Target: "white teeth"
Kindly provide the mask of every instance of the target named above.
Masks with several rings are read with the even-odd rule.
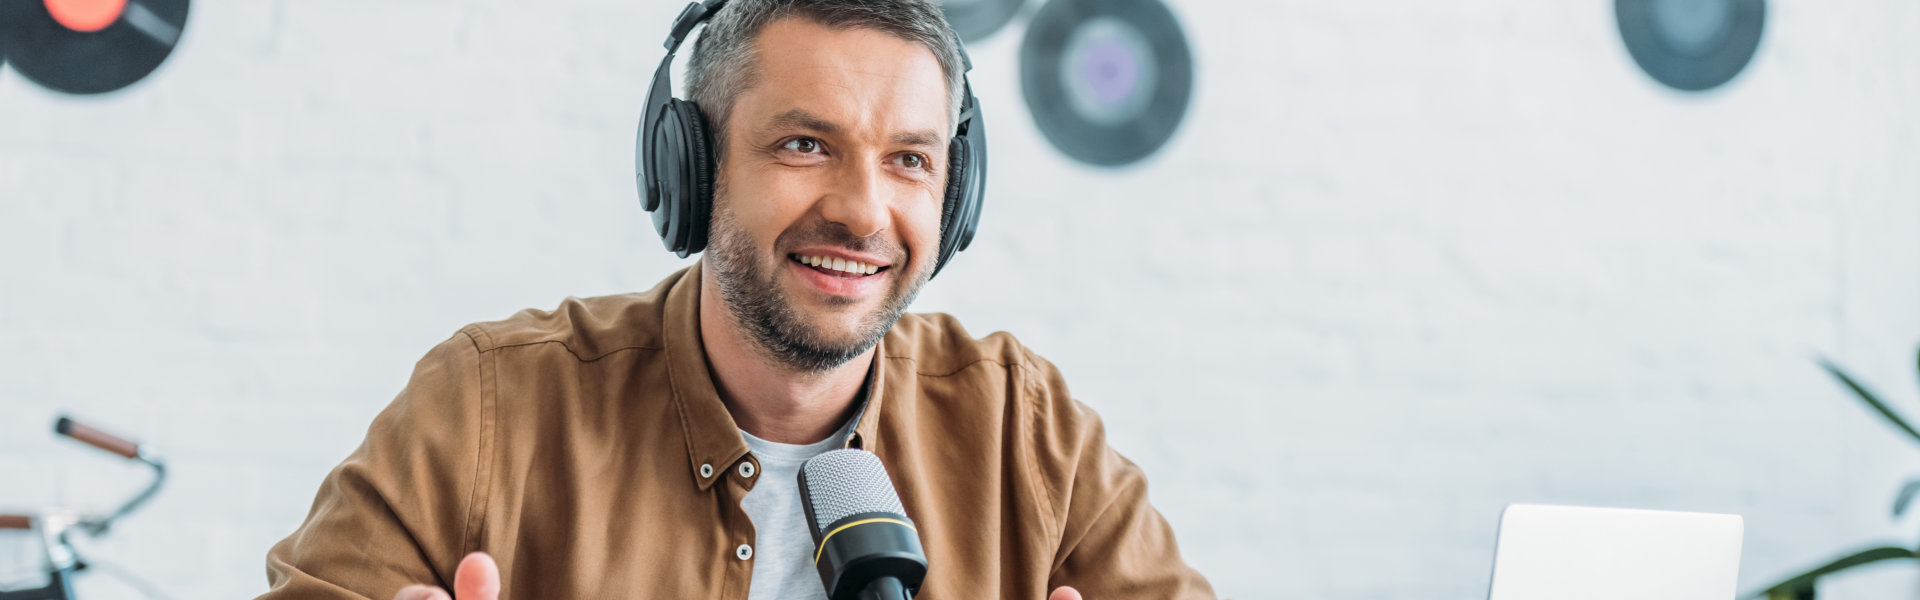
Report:
[[[880,268],[879,266],[837,258],[797,255],[799,262],[811,266],[853,274],[870,275],[877,273]]]

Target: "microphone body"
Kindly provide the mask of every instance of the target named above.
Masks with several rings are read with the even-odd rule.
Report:
[[[800,469],[799,480],[802,501],[816,549],[814,561],[829,600],[907,600],[917,593],[927,571],[927,562],[913,522],[904,514],[904,509],[878,457],[867,451],[847,449],[827,452],[808,460]]]

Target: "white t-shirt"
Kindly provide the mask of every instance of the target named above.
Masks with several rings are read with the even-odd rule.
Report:
[[[803,445],[778,443],[760,439],[742,430],[742,435],[760,465],[760,479],[742,500],[742,506],[754,525],[756,538],[748,600],[826,600],[824,586],[812,561],[814,549],[800,497],[797,480],[800,467],[806,460],[823,453],[843,447],[856,417],[852,419],[836,433],[819,442]]]

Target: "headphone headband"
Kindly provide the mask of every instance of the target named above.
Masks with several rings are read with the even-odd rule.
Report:
[[[707,0],[703,2],[694,2],[689,4],[675,20],[664,45],[667,50],[669,60],[693,29],[727,4],[728,0]]]

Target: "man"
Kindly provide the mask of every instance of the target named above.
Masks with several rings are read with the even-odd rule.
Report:
[[[1213,595],[1205,580],[1181,562],[1170,528],[1148,504],[1141,471],[1106,446],[1099,418],[1069,396],[1059,372],[1004,333],[975,340],[949,316],[902,314],[934,271],[963,69],[954,35],[930,0],[735,0],[713,16],[695,49],[688,76],[690,96],[708,117],[718,159],[708,257],[643,294],[566,301],[555,312],[525,311],[504,321],[470,325],[422,358],[408,387],[372,424],[364,444],[326,478],[306,523],[268,553],[269,598],[449,598],[483,600],[498,598],[824,598],[794,481],[799,462],[832,448],[862,447],[883,459],[930,562],[920,598],[1201,598]]]

